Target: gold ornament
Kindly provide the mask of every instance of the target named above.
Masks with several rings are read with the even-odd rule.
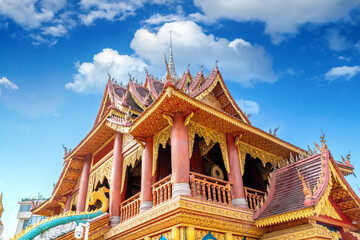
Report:
[[[230,172],[228,156],[225,134],[204,126],[197,122],[191,121],[190,122],[188,126],[189,136],[189,158],[191,158],[193,152],[193,148],[194,144],[195,134],[199,135],[199,136],[204,138],[206,145],[208,146],[214,143],[219,143],[222,154],[225,167],[228,173],[229,172]]]

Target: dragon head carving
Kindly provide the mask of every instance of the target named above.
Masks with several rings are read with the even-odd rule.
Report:
[[[102,202],[102,206],[100,210],[104,213],[108,210],[109,204],[108,199],[105,194],[106,192],[107,194],[110,190],[104,186],[97,191],[91,193],[91,196],[89,201],[89,205],[94,205],[98,199],[99,200]]]

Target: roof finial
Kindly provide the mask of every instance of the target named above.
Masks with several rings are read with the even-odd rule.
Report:
[[[167,69],[166,78],[166,82],[164,88],[164,89],[168,86],[173,86],[171,79],[171,77],[168,63],[166,57],[165,53],[164,55],[166,68]]]
[[[217,70],[218,68],[218,64],[217,66],[218,62],[218,58],[217,58],[215,64]]]
[[[170,36],[169,53],[169,70],[171,71],[169,71],[172,78],[177,78],[177,75],[174,63],[173,56],[172,39],[172,31],[170,31]]]

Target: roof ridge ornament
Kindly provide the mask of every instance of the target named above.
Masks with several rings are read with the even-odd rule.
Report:
[[[343,156],[341,156],[342,160],[342,162],[338,161],[340,164],[351,165],[350,158],[351,154],[350,150],[349,152],[346,156],[346,161]]]
[[[172,31],[170,31],[170,36],[169,53],[169,72],[172,78],[174,78],[174,79],[178,77],[176,71],[174,63],[173,55],[172,40]]]
[[[166,57],[166,56],[164,52],[165,63],[167,71],[166,76],[166,81],[164,87],[164,89],[169,86],[173,86],[173,84],[171,80],[172,79],[170,73],[169,67]]]
[[[320,136],[322,146],[321,147],[316,143],[314,142],[315,147],[322,153],[327,151],[328,149],[327,145],[326,144],[325,135],[321,129],[322,135],[323,136]]]
[[[313,202],[312,197],[313,199],[313,194],[311,189],[309,183],[306,183],[304,179],[299,170],[299,169],[296,168],[296,171],[297,169],[299,179],[300,179],[303,186],[303,190],[305,197],[304,205],[307,207],[311,206]]]

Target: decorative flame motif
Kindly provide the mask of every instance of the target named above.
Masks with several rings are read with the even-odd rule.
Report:
[[[322,136],[319,138],[321,138],[321,142],[322,146],[321,147],[316,143],[314,142],[315,147],[321,152],[323,153],[323,152],[327,151],[328,148],[327,147],[325,137],[325,133],[324,135],[323,131],[320,132],[322,132]]]
[[[347,153],[346,159],[346,161],[342,155],[341,158],[342,156],[342,160],[343,164],[347,165],[351,165],[350,161],[350,157],[351,155],[350,150],[348,155]]]
[[[311,199],[313,195],[312,196],[312,192],[310,188],[309,183],[306,184],[304,179],[302,175],[301,175],[299,170],[297,168],[298,175],[301,181],[303,186],[303,190],[305,197],[305,199]]]

